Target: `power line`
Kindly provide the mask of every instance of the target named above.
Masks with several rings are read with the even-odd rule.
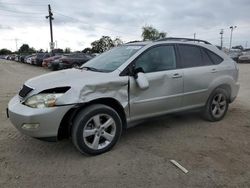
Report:
[[[92,24],[96,26],[95,27],[106,30],[110,31],[124,34],[132,36],[136,36],[134,34],[121,31],[108,28],[101,26],[97,26],[96,24]],[[79,22],[84,22],[84,21],[77,18],[74,18],[74,17],[63,14],[57,11],[54,12],[62,16],[70,18]],[[89,25],[91,24],[86,24],[86,23],[84,24]]]
[[[10,12],[20,14],[42,14],[42,12],[27,12],[14,10],[4,9],[0,9],[2,11]]]
[[[13,18],[18,19],[20,17],[25,17],[30,19],[31,18],[43,18],[43,16],[39,15],[32,15],[32,16],[25,14],[24,15],[8,12],[1,12],[1,9],[0,11],[0,15],[7,16],[9,17],[7,18],[11,17],[15,17]],[[5,20],[7,19],[5,18],[4,18]]]
[[[37,4],[23,3],[17,3],[3,2],[1,0],[0,4],[1,3],[5,5],[11,5],[24,6],[39,6],[37,7],[42,6],[48,6],[45,4]]]

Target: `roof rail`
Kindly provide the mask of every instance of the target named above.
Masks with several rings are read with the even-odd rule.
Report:
[[[182,42],[186,41],[201,42],[205,43],[206,44],[212,44],[204,40],[197,39],[185,38],[180,38],[170,37],[166,37],[168,38],[159,39],[154,42],[158,41],[156,42],[161,41],[184,41]]]

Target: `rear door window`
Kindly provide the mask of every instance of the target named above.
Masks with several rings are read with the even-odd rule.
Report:
[[[206,49],[202,48],[201,47],[202,59],[202,63],[205,65],[213,65],[214,64],[211,58],[210,56],[209,58],[209,56]]]
[[[202,56],[201,52],[200,47],[192,45],[181,45],[183,44],[179,45],[179,50],[182,62],[182,63],[183,68],[187,68],[194,67],[203,66],[206,64],[203,64],[202,60]]]

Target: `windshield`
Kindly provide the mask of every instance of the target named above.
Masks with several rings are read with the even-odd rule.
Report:
[[[124,46],[116,47],[96,57],[84,64],[81,68],[89,68],[89,70],[93,70],[105,72],[111,72],[115,70],[125,62],[140,49],[144,46],[140,45],[126,45]]]

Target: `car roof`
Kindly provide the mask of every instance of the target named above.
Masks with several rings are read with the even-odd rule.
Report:
[[[183,44],[194,45],[206,48],[215,53],[224,59],[228,58],[228,57],[224,52],[220,50],[214,45],[204,40],[195,39],[185,38],[176,38],[168,37],[170,38],[166,38],[154,41],[145,41],[139,42],[141,41],[132,42],[124,44],[125,45],[141,45],[145,47],[149,46],[147,47],[153,46],[159,44]]]
[[[165,38],[153,41],[135,41],[126,43],[125,45],[142,45],[144,46],[149,44],[166,43],[172,43],[189,44],[205,44],[210,45],[212,44],[204,40],[196,39],[187,38],[183,38],[167,37],[169,38]]]

